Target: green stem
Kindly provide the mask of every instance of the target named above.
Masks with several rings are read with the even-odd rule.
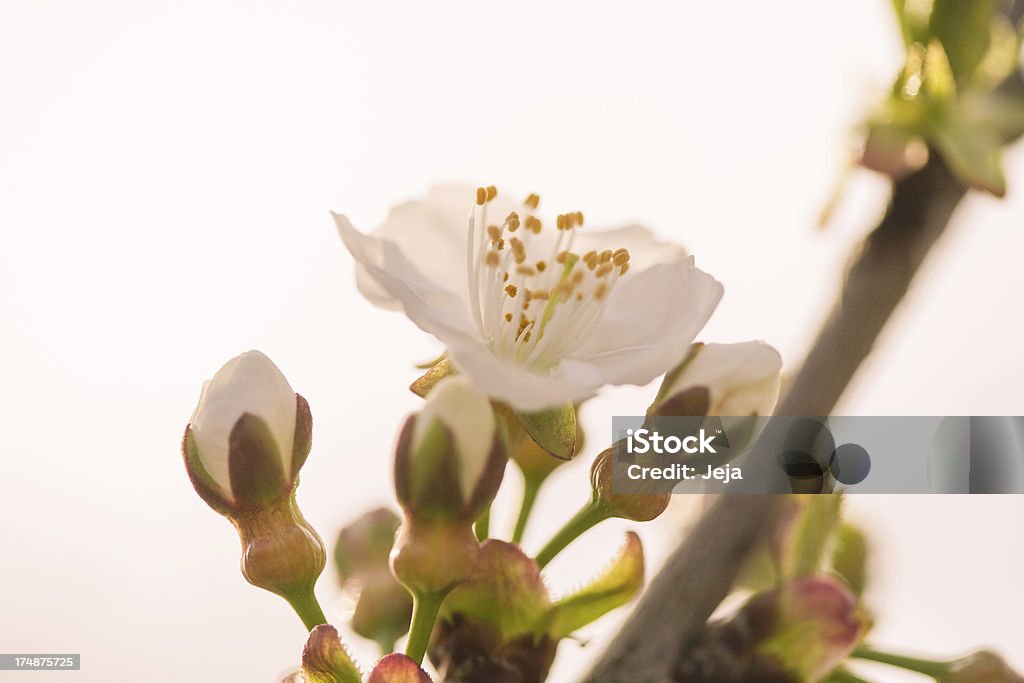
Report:
[[[545,480],[545,477],[536,477],[526,476],[524,480],[524,490],[521,505],[511,541],[516,544],[521,543],[522,538],[541,486]]]
[[[284,596],[298,616],[299,616],[307,630],[312,631],[316,626],[327,623],[327,620],[312,589],[307,593],[298,593],[291,596]]]
[[[949,674],[950,667],[948,663],[909,657],[875,650],[866,646],[858,646],[851,655],[858,658],[882,663],[916,672],[936,678]]]
[[[413,612],[405,654],[419,665],[422,663],[439,610],[447,592],[432,594],[413,594]]]
[[[599,523],[610,517],[609,513],[600,504],[597,500],[593,500],[586,505],[557,532],[540,551],[535,558],[539,567],[543,568],[568,545],[581,535]]]
[[[833,671],[826,680],[827,683],[871,683],[868,681],[860,677],[845,669],[838,669]]]
[[[491,509],[491,505],[489,505],[483,513],[477,520],[474,525],[474,530],[477,540],[481,542],[489,537],[489,533]]]

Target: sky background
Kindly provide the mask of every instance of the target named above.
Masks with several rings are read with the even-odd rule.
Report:
[[[299,504],[325,540],[368,507],[391,501],[389,466],[395,428],[419,401],[404,389],[439,346],[400,315],[371,308],[353,286],[353,268],[327,212],[343,211],[363,230],[378,224],[390,207],[446,179],[494,185],[513,194],[542,193],[547,211],[584,210],[590,227],[636,220],[685,245],[725,286],[725,297],[701,340],[767,339],[795,369],[832,301],[851,250],[880,215],[889,189],[883,178],[849,168],[857,128],[900,64],[900,43],[885,2],[653,3],[601,8],[594,3],[480,3],[58,2],[11,0],[0,9],[0,652],[82,652],[81,673],[31,674],[31,681],[277,681],[298,659],[306,634],[283,600],[248,586],[239,574],[237,535],[192,492],[178,454],[180,438],[205,380],[227,359],[251,347],[266,351],[313,407],[315,446],[302,475]],[[1004,201],[971,194],[837,410],[844,414],[1024,414],[1024,359],[1018,298],[1024,286],[1024,151],[1018,146],[1007,158],[1010,193]],[[876,642],[920,654],[954,655],[984,644],[997,646],[1024,669],[1020,617],[1024,610],[1024,498],[890,497],[852,499],[850,515],[869,526],[877,549],[871,603],[877,614]],[[614,414],[636,414],[654,395],[650,387],[609,390],[585,409],[592,447],[553,479],[525,542],[533,550],[588,496],[585,471]],[[553,591],[566,590],[599,570],[630,525],[609,523],[571,548],[547,573]],[[653,566],[672,548],[699,502],[687,496],[662,520],[640,528]],[[619,613],[584,631],[589,647],[564,642],[551,681],[571,682],[622,617]],[[318,590],[330,618],[340,624],[344,610],[329,569]],[[816,229],[819,213],[841,184],[841,200],[827,231]],[[495,515],[515,502],[517,479],[512,473]],[[373,648],[348,638],[363,663],[372,662]],[[883,672],[878,681],[918,680]]]

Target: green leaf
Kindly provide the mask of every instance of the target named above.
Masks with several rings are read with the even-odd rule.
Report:
[[[302,653],[302,673],[307,683],[360,683],[361,675],[342,643],[336,629],[329,624],[322,624],[315,627],[311,632]]]
[[[644,559],[642,546],[638,536],[629,531],[625,544],[607,569],[587,585],[575,592],[557,601],[552,608],[548,628],[549,635],[555,639],[561,638],[594,621],[608,612],[629,602],[642,587],[644,576]]]
[[[1002,141],[994,129],[987,129],[972,124],[966,117],[961,107],[950,107],[936,124],[931,139],[952,171],[965,184],[1002,198],[1006,192],[1006,184],[1002,168]]]
[[[851,589],[858,596],[862,595],[867,583],[867,557],[869,548],[866,535],[858,528],[852,524],[842,523],[839,528],[836,537],[831,559],[832,569]]]
[[[539,446],[552,455],[562,460],[570,460],[575,455],[577,430],[575,409],[572,403],[568,402],[561,406],[537,412],[527,413],[517,412],[516,417],[526,432]]]
[[[929,30],[932,36],[942,43],[950,65],[952,74],[958,83],[967,83],[984,57],[989,48],[992,22],[997,4],[995,0],[934,0],[929,26]]]
[[[442,606],[442,616],[449,618],[455,613],[472,617],[491,625],[506,641],[524,634],[541,636],[550,607],[550,598],[535,561],[526,556],[517,545],[489,538],[482,544],[473,576],[453,590]]]

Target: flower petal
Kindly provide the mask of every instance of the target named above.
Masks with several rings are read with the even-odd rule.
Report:
[[[688,255],[685,248],[675,243],[661,241],[647,228],[637,225],[629,225],[608,230],[592,230],[588,228],[578,231],[574,241],[574,251],[582,255],[591,250],[600,251],[608,249],[626,248],[630,254],[630,271],[638,272],[658,264],[684,261]]]
[[[580,401],[593,396],[602,383],[600,372],[573,372],[567,375],[561,372],[559,367],[544,375],[534,373],[525,367],[497,357],[490,349],[466,336],[452,336],[446,340],[452,360],[458,369],[467,375],[477,389],[495,399],[507,403],[516,411],[536,411],[570,402]]]
[[[691,256],[680,262],[656,264],[636,274],[631,270],[616,286],[610,295],[602,318],[583,345],[561,367],[565,374],[580,377],[600,376],[602,383],[643,385],[665,372],[676,363],[713,313],[723,293],[722,285],[711,276],[695,267]]]
[[[344,215],[332,214],[345,244],[361,267],[360,289],[371,302],[382,307],[399,307],[420,328],[446,342],[449,336],[462,335],[470,339],[475,338],[482,344],[472,318],[465,289],[453,291],[427,277],[412,264],[405,253],[393,242],[366,235],[356,230]]]

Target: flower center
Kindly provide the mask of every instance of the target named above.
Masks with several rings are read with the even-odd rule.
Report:
[[[542,221],[534,214],[541,198],[532,193],[523,201],[519,211],[512,211],[497,224],[488,222],[488,207],[497,194],[496,187],[478,188],[468,227],[467,265],[470,305],[477,326],[495,354],[538,369],[549,369],[583,342],[599,321],[610,292],[629,267],[630,254],[626,249],[589,251],[581,255],[572,250],[576,233],[583,225],[583,214],[579,212],[557,215],[554,240],[544,234]]]

